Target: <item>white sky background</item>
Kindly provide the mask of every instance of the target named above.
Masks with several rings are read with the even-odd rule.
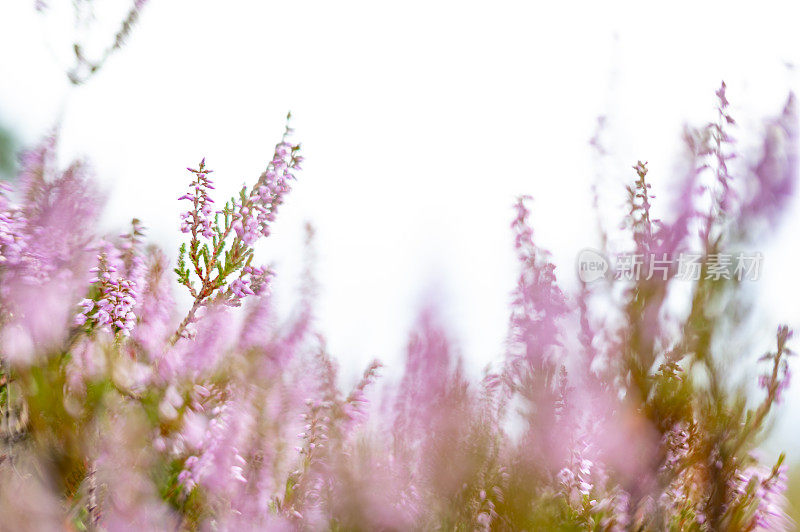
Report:
[[[257,178],[271,155],[287,110],[293,111],[296,139],[303,142],[306,163],[268,242],[257,247],[257,259],[276,263],[276,295],[284,309],[291,305],[302,255],[303,221],[310,220],[317,229],[317,273],[322,290],[318,310],[320,325],[348,375],[354,375],[372,358],[400,361],[413,318],[428,293],[435,293],[471,368],[477,369],[500,356],[507,323],[507,305],[517,272],[509,227],[515,194],[532,194],[535,240],[552,251],[562,283],[575,287],[574,260],[579,249],[597,245],[589,186],[597,173],[588,143],[600,114],[611,117],[605,138],[613,156],[602,166],[601,197],[607,209],[621,207],[636,159],[649,160],[656,195],[665,190],[676,163],[683,123],[699,125],[713,117],[714,91],[725,78],[743,147],[754,146],[764,118],[777,114],[800,76],[785,63],[800,65],[799,19],[792,2],[727,3],[665,2],[650,8],[643,3],[501,2],[272,2],[151,0],[128,42],[87,85],[71,89],[63,72],[70,63],[72,23],[70,1],[50,0],[53,9],[45,18],[33,12],[33,0],[5,0],[0,3],[0,118],[30,145],[60,120],[65,159],[85,154],[109,196],[103,225],[116,232],[134,215],[144,221],[152,238],[174,256],[180,238],[177,201],[190,179],[184,168],[205,156],[216,177],[220,201]],[[760,302],[766,340],[773,338],[775,324],[786,321],[800,330],[800,260],[796,231],[800,210],[797,200],[780,233],[763,245],[765,271]],[[98,1],[98,20],[92,32],[102,47],[111,40],[127,2],[111,2],[107,14]],[[779,429],[786,441],[800,435],[790,421]],[[793,387],[791,405],[800,407],[800,386]],[[620,219],[605,220],[612,229]]]

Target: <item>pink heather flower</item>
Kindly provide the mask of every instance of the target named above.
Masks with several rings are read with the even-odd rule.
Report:
[[[94,308],[95,304],[93,300],[84,298],[79,304],[79,305],[83,310],[84,314],[89,312]]]
[[[0,279],[0,296],[8,330],[0,333],[0,341],[8,351],[7,356],[16,364],[29,364],[39,355],[50,354],[68,337],[73,303],[85,288],[83,274],[91,257],[86,250],[97,215],[98,199],[82,165],[76,163],[62,171],[57,168],[55,150],[56,140],[53,135],[35,149],[22,154],[17,189],[20,205],[12,206],[5,195],[0,196],[0,252],[2,271]]]
[[[214,371],[223,359],[224,355],[230,348],[233,338],[237,331],[233,325],[231,316],[226,312],[224,307],[208,307],[196,324],[197,331],[193,338],[181,338],[158,359],[158,373],[165,382],[169,382],[175,379],[185,378],[198,379]]]
[[[753,170],[754,177],[751,188],[742,208],[742,226],[758,224],[759,219],[763,219],[768,226],[774,226],[794,192],[798,175],[798,142],[800,138],[796,97],[792,92],[789,96],[781,115],[776,119],[767,124],[767,130],[764,137],[762,157]]]
[[[82,311],[83,318],[76,318],[74,323],[81,325],[90,320],[92,325],[107,331],[129,336],[136,323],[136,317],[134,310],[137,303],[137,282],[120,277],[118,269],[109,258],[114,256],[105,251],[98,256],[99,265],[89,271],[96,274],[93,282],[97,284],[100,292],[99,300],[95,301],[84,299],[80,304]]]
[[[237,397],[215,409],[214,416],[208,423],[208,428],[200,445],[199,453],[188,458],[185,463],[183,472],[184,486],[188,489],[196,483],[202,485],[215,495],[219,496],[228,495],[235,502],[240,489],[239,484],[248,482],[243,473],[246,461],[238,451],[238,444],[244,441],[254,421],[248,402],[242,398]]]
[[[24,231],[26,223],[22,211],[8,200],[7,193],[11,192],[11,187],[4,183],[0,183],[0,264],[5,263],[15,264],[22,260],[25,243],[25,236]]]
[[[667,471],[671,471],[675,469],[679,466],[689,453],[690,449],[689,442],[689,433],[686,427],[685,423],[678,423],[663,437],[663,446],[666,450],[666,457],[661,470]]]
[[[154,454],[141,451],[150,447],[149,431],[144,430],[144,424],[139,416],[124,415],[114,418],[113,425],[107,423],[102,426],[95,443],[97,450],[94,455],[96,468],[95,484],[103,489],[102,493],[95,494],[101,510],[97,518],[104,529],[111,531],[119,531],[135,529],[144,530],[172,530],[178,528],[178,519],[167,503],[161,500],[147,473],[156,466]]]
[[[209,421],[206,416],[189,408],[183,416],[183,426],[180,435],[188,449],[195,450],[200,449],[202,445],[209,426]]]
[[[787,346],[788,340],[793,336],[793,332],[787,325],[783,325],[778,328],[776,337],[777,341],[777,352],[767,354],[761,357],[761,361],[770,361],[772,366],[769,372],[760,376],[758,382],[760,387],[767,391],[769,400],[774,399],[775,403],[780,403],[782,399],[782,393],[789,385],[791,378],[791,371],[789,367],[788,358],[795,355],[794,351]]]
[[[517,214],[511,226],[515,235],[515,246],[521,270],[518,279],[516,288],[512,296],[512,307],[510,323],[510,349],[513,360],[523,361],[532,367],[540,367],[555,347],[560,344],[558,322],[567,312],[566,299],[556,282],[555,267],[549,260],[549,253],[538,248],[533,241],[533,233],[528,222],[530,212],[525,203],[530,198],[524,196],[519,198],[515,206]]]
[[[752,494],[755,507],[750,529],[767,531],[778,530],[790,530],[791,524],[784,512],[786,501],[783,495],[786,488],[787,474],[787,466],[781,465],[774,470],[767,467],[757,465],[740,472],[733,481],[734,494],[743,498],[748,496],[748,490],[754,488]]]
[[[421,312],[408,344],[404,374],[400,386],[395,408],[398,418],[395,423],[399,431],[399,436],[405,438],[421,437],[434,429],[444,412],[437,407],[444,407],[448,391],[460,377],[458,368],[449,339],[433,309],[427,308]]]
[[[707,126],[711,134],[711,153],[715,159],[713,163],[715,170],[716,183],[719,187],[718,200],[720,214],[724,216],[730,212],[735,194],[730,183],[731,177],[728,168],[728,162],[734,158],[736,154],[731,151],[734,146],[734,141],[728,133],[727,126],[736,124],[734,120],[729,113],[729,103],[726,97],[726,85],[723,81],[716,94],[718,98],[717,110],[718,118],[717,122],[712,122]]]
[[[205,159],[203,159],[197,169],[186,168],[195,175],[195,179],[190,183],[190,191],[177,199],[192,202],[192,208],[181,215],[183,222],[180,230],[185,233],[191,233],[195,238],[199,235],[210,239],[214,234],[213,228],[214,224],[211,217],[213,200],[209,195],[209,190],[214,190],[213,181],[207,176],[214,171],[205,168]]]
[[[239,206],[241,238],[247,243],[255,240],[257,233],[266,238],[270,233],[270,224],[274,221],[278,208],[283,202],[283,198],[291,189],[291,183],[295,178],[294,172],[300,169],[299,165],[303,159],[299,154],[300,146],[289,143],[288,138],[292,130],[287,126],[282,141],[276,145],[273,158],[268,167],[251,191],[249,198],[252,203],[252,208]]]
[[[247,295],[256,295],[249,287],[249,279],[240,278],[233,281],[230,287],[234,294],[239,298],[245,297]]]
[[[29,157],[25,156],[20,178],[20,186],[25,202],[21,212],[25,220],[26,250],[22,267],[29,278],[41,279],[56,274],[63,277],[81,270],[87,258],[86,247],[92,237],[95,222],[99,208],[99,201],[94,191],[96,187],[87,179],[85,167],[79,163],[74,163],[62,172],[55,169],[55,140],[43,145]]]

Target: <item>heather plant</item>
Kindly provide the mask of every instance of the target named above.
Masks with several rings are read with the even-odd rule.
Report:
[[[373,361],[351,388],[342,388],[338,365],[315,321],[313,230],[308,227],[306,270],[294,312],[287,317],[276,312],[269,291],[272,274],[252,245],[267,237],[304,159],[288,125],[262,175],[223,204],[215,194],[213,173],[205,159],[189,169],[180,226],[185,238],[172,265],[168,254],[146,242],[146,228],[137,220],[120,236],[98,235],[94,229],[101,204],[83,163],[57,167],[57,134],[22,155],[18,177],[0,196],[0,402],[3,440],[0,455],[0,513],[4,528],[91,530],[299,529],[304,530],[782,530],[792,526],[785,512],[786,458],[766,459],[757,451],[773,411],[789,385],[792,332],[779,325],[774,347],[757,362],[763,373],[751,382],[733,381],[728,367],[753,363],[734,334],[745,328],[746,282],[731,273],[720,257],[745,250],[778,222],[797,173],[797,117],[792,96],[778,119],[770,122],[759,160],[743,160],[730,132],[734,127],[724,83],[717,92],[717,120],[685,132],[686,172],[677,182],[673,206],[657,202],[645,161],[634,164],[619,231],[605,233],[601,251],[641,273],[583,283],[575,294],[561,288],[549,253],[537,244],[529,221],[532,198],[516,200],[509,244],[516,252],[520,271],[512,294],[504,356],[474,380],[435,304],[424,308],[410,333],[405,363],[397,380],[381,376],[381,363]],[[688,278],[670,257],[691,253],[696,276]],[[172,291],[187,290],[190,308],[182,308]]]
[[[99,72],[109,58],[124,46],[137,22],[142,11],[149,0],[134,0],[125,2],[128,6],[112,38],[102,47],[92,46],[89,41],[97,40],[98,36],[96,31],[97,21],[94,2],[90,0],[72,0],[72,7],[75,32],[71,48],[72,52],[72,64],[66,70],[67,77],[72,84],[76,86],[84,84]],[[34,0],[34,7],[40,14],[46,14],[51,8],[52,0]]]

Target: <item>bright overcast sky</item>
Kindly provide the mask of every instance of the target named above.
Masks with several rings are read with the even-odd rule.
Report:
[[[602,200],[613,208],[624,202],[624,184],[636,159],[649,160],[656,193],[668,183],[678,152],[683,123],[700,124],[712,116],[715,87],[725,78],[745,147],[763,130],[762,118],[778,113],[790,88],[797,88],[800,42],[794,3],[675,2],[649,3],[499,2],[272,2],[151,0],[127,46],[84,86],[72,89],[63,74],[70,55],[70,1],[56,0],[48,17],[35,14],[32,1],[18,0],[0,5],[0,120],[30,144],[60,121],[66,158],[85,154],[110,197],[104,223],[115,231],[136,215],[149,227],[152,238],[174,255],[179,240],[177,199],[190,179],[184,169],[206,156],[223,198],[259,176],[282,129],[285,112],[290,109],[307,161],[270,240],[256,250],[259,260],[276,263],[278,299],[289,307],[300,266],[303,221],[311,221],[318,230],[319,319],[332,350],[352,373],[373,357],[398,361],[414,314],[429,293],[438,298],[472,368],[478,368],[500,355],[507,322],[507,305],[516,270],[509,227],[515,194],[534,195],[533,223],[538,242],[552,251],[564,284],[574,286],[574,260],[578,250],[597,244],[589,188],[597,174],[588,144],[599,115],[610,115],[606,141],[612,153],[601,174]],[[796,204],[782,232],[766,243],[762,298],[765,334],[771,336],[778,321],[800,325]],[[100,13],[92,35],[105,44],[116,29],[119,13]],[[794,402],[800,407],[800,387],[794,387]]]

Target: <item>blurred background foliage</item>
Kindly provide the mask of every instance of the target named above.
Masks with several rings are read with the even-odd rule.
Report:
[[[6,123],[0,114],[0,178],[7,180],[12,178],[16,173],[16,153],[19,148],[18,140],[11,126]]]

